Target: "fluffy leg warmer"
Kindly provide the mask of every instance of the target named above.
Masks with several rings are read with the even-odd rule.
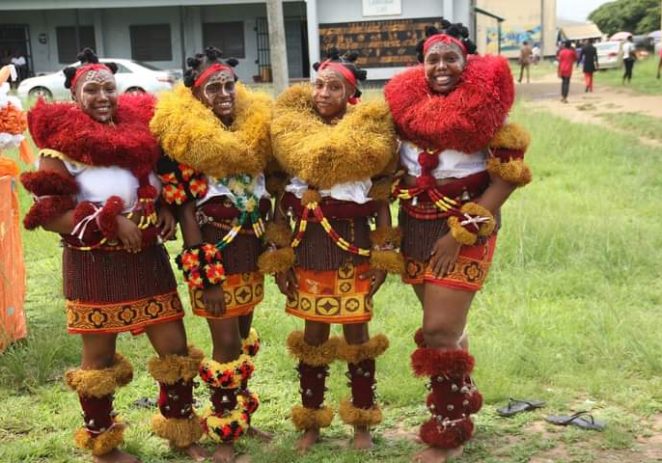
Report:
[[[352,345],[343,340],[339,341],[338,350],[338,359],[348,362],[348,369],[347,376],[350,381],[348,385],[351,387],[352,395],[351,399],[345,399],[341,404],[339,411],[341,418],[345,423],[355,426],[369,427],[379,424],[382,419],[382,410],[375,402],[375,391],[376,387],[375,372],[375,358],[379,356],[388,348],[389,342],[386,336],[380,334],[375,336],[365,343],[356,345]]]
[[[416,375],[430,378],[430,393],[427,398],[427,405],[433,417],[422,425],[420,431],[421,440],[431,446],[446,449],[451,449],[459,447],[469,440],[473,434],[473,423],[469,415],[477,412],[482,406],[482,397],[471,380],[470,375],[474,366],[474,358],[464,350],[441,350],[423,347],[419,347],[412,355],[412,365]]]
[[[210,359],[203,360],[200,369],[200,378],[209,386],[211,393],[211,405],[203,412],[201,421],[204,432],[214,441],[220,443],[233,443],[243,435],[248,427],[250,418],[249,412],[252,405],[240,392],[243,383],[249,380],[254,370],[254,366],[249,356],[243,354],[236,360],[224,363],[220,363]]]
[[[100,456],[108,453],[122,444],[125,425],[117,419],[113,407],[113,394],[118,388],[127,384],[132,380],[133,372],[131,364],[120,354],[116,353],[112,365],[104,369],[92,370],[73,369],[66,372],[65,377],[66,384],[78,394],[84,417],[84,426],[75,433],[74,439],[76,446],[89,451],[95,456]]]
[[[159,390],[158,404],[160,412],[152,417],[152,429],[155,434],[169,441],[172,446],[179,448],[185,448],[198,441],[202,436],[202,429],[198,417],[193,409],[193,380],[197,374],[204,355],[202,351],[190,345],[186,356],[170,355],[150,359],[148,366],[149,372],[159,384]]]
[[[239,394],[243,396],[245,409],[248,414],[249,420],[259,407],[259,396],[248,388],[248,379],[245,379],[242,383]],[[242,350],[244,354],[252,358],[256,356],[260,348],[260,340],[257,331],[253,328],[251,328],[248,336],[242,339]]]
[[[331,424],[333,417],[333,411],[329,406],[324,406],[325,384],[328,373],[329,364],[336,358],[338,341],[335,337],[318,346],[314,346],[305,342],[303,332],[292,332],[287,341],[289,352],[300,361],[297,367],[299,375],[302,405],[297,405],[293,407],[291,416],[296,430],[318,429],[327,427]]]

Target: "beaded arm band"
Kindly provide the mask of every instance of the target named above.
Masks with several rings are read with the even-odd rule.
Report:
[[[459,213],[455,214],[448,218],[448,224],[452,235],[455,240],[461,244],[466,245],[473,245],[477,241],[478,237],[485,237],[492,234],[495,227],[495,220],[491,212],[479,204],[472,202],[467,202],[459,209]]]
[[[203,243],[198,245],[187,247],[177,256],[175,260],[179,268],[183,271],[185,280],[190,288],[205,289],[221,283],[225,278],[225,270],[222,263],[222,256],[220,251],[215,244],[207,243]]]

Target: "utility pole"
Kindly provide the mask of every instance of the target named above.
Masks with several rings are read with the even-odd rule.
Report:
[[[277,95],[288,87],[289,79],[284,21],[282,0],[267,0],[267,10],[270,50],[270,56],[274,88],[274,93]]]

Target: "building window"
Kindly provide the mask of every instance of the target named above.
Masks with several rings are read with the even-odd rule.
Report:
[[[244,22],[225,22],[221,23],[203,23],[203,43],[207,46],[213,46],[218,48],[223,51],[223,56],[228,58],[232,57],[241,59],[245,58],[244,34]]]
[[[169,24],[160,24],[156,25],[136,25],[130,26],[130,35],[132,59],[140,61],[172,61],[172,56],[171,33]]]
[[[95,34],[93,26],[78,26],[78,44],[76,41],[76,27],[70,26],[65,27],[57,27],[56,32],[58,56],[59,63],[68,64],[76,61],[76,57],[80,50],[87,47],[96,50]]]

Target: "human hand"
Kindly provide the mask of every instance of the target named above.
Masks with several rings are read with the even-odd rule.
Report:
[[[289,301],[294,300],[296,295],[295,292],[298,287],[298,283],[296,275],[293,269],[289,269],[284,272],[280,272],[275,274],[275,281],[281,293],[287,297]]]
[[[141,250],[142,240],[142,232],[134,222],[122,215],[118,215],[117,218],[118,229],[117,236],[127,252],[136,253]]]
[[[456,241],[449,232],[437,241],[434,246],[432,251],[429,265],[436,277],[441,278],[452,270],[459,254],[461,244]]]
[[[203,289],[203,301],[206,311],[215,316],[223,315],[226,311],[224,296],[224,292],[221,285],[216,285]]]
[[[172,239],[174,237],[176,230],[176,225],[177,223],[172,213],[169,208],[165,207],[161,207],[158,212],[157,226],[160,230],[160,234],[161,238],[165,241]]]
[[[371,269],[359,275],[359,280],[364,280],[371,279],[371,286],[370,290],[367,297],[371,299],[381,287],[385,281],[387,276],[387,271],[375,269]]]

